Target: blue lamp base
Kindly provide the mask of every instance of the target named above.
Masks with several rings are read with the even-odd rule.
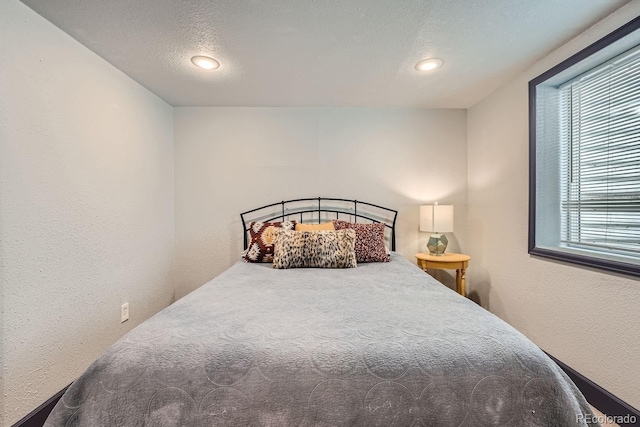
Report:
[[[429,250],[431,255],[439,256],[444,255],[446,249],[448,244],[448,240],[444,234],[432,234],[429,239],[427,246]]]

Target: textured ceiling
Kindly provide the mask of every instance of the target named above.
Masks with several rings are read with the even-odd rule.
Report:
[[[627,0],[226,0],[21,0],[27,5],[173,106],[365,106],[463,108],[469,107],[534,62],[629,1]],[[220,70],[206,72],[195,68],[190,62],[191,57],[199,54],[212,56],[221,62]],[[444,60],[444,67],[434,72],[420,74],[413,67],[424,57],[438,57]]]

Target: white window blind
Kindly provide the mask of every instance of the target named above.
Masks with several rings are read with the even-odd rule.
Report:
[[[636,49],[612,60],[595,69],[580,76],[561,86],[560,94],[561,166],[561,243],[567,247],[640,258],[640,50]]]

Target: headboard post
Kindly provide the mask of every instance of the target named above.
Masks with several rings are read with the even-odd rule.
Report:
[[[394,217],[392,225],[391,239],[392,249],[390,250],[395,251],[396,249],[396,230],[395,225],[396,227],[397,212],[395,216],[394,214]]]
[[[247,228],[244,216],[244,214],[241,214],[242,225],[243,229],[243,237],[244,249],[245,251],[248,247],[248,241]]]

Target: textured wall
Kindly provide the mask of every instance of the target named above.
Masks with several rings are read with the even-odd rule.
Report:
[[[238,213],[271,202],[302,197],[341,197],[366,201],[398,209],[398,251],[410,259],[426,242],[427,234],[418,232],[419,204],[436,200],[456,205],[455,232],[451,250],[464,248],[466,212],[466,113],[462,110],[329,108],[176,108],[174,112],[175,146],[176,226],[177,296],[182,296],[211,279],[237,261],[242,250],[242,229]]]
[[[640,14],[640,2],[635,2],[623,8],[580,36],[542,60],[521,76],[468,110],[469,218],[469,249],[473,260],[469,272],[471,293],[486,307],[521,331],[542,348],[634,406],[640,406],[640,280],[566,264],[530,257],[527,252],[528,198],[528,81]]]
[[[0,425],[9,426],[73,380],[99,354],[131,328],[170,303],[174,292],[170,276],[174,248],[172,108],[16,0],[0,2],[0,198],[0,278],[2,289],[2,404]],[[128,300],[132,317],[125,324],[120,323],[120,304]]]

